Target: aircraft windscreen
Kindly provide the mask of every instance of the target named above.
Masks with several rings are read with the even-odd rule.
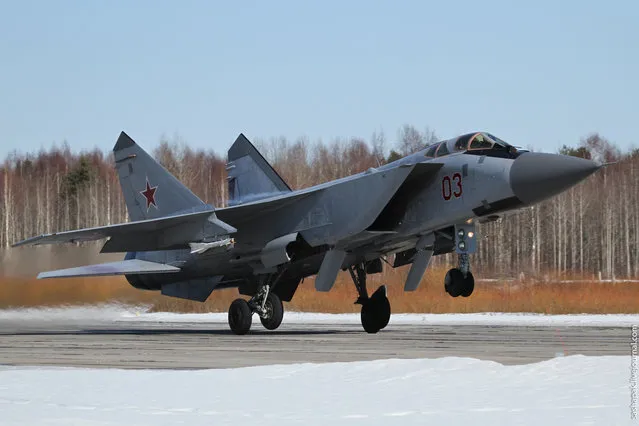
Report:
[[[435,143],[428,148],[425,154],[426,157],[435,157],[435,154],[437,149],[439,145],[438,143]]]
[[[496,151],[494,154],[502,157],[504,152],[508,153],[512,149],[511,145],[489,133],[478,132],[463,135],[454,140],[445,141],[433,144],[428,147],[424,155],[427,157],[441,157],[452,153],[469,151],[476,154],[485,153],[484,155],[493,155],[487,151]]]
[[[449,153],[448,147],[446,142],[441,142],[439,148],[437,151],[436,156],[439,157],[446,155],[450,154]]]
[[[468,150],[507,150],[510,146],[509,144],[502,140],[490,134],[486,133],[475,133],[472,137],[468,145]]]
[[[470,142],[468,149],[472,150],[475,149],[491,149],[495,145],[495,141],[488,137],[486,134],[479,133],[474,136]]]
[[[507,147],[511,145],[501,139],[489,133],[485,134],[487,135],[491,138],[497,143],[505,147]]]

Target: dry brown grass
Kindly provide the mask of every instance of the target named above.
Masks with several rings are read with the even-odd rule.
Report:
[[[443,290],[444,267],[429,270],[417,292],[403,293],[403,283],[408,269],[402,268],[397,270],[388,270],[383,274],[370,277],[369,288],[372,292],[382,283],[389,284],[389,296],[394,312],[428,312],[437,313],[460,312],[533,312],[554,314],[569,313],[639,313],[639,285],[634,283],[604,283],[593,281],[575,283],[539,282],[527,281],[511,283],[489,282],[477,282],[474,294],[469,298],[451,298]],[[5,278],[0,279],[0,308],[92,304],[116,302],[149,304],[154,311],[199,312],[226,311],[232,300],[238,297],[235,289],[217,291],[204,303],[186,301],[162,296],[158,293],[133,289],[122,277],[85,278],[39,281],[32,278]],[[339,276],[335,286],[330,293],[317,293],[313,287],[313,280],[309,279],[300,286],[292,302],[287,304],[287,310],[318,312],[358,312],[360,307],[353,305],[355,291],[348,275],[344,273]]]
[[[132,303],[153,303],[158,298],[155,293],[139,291],[130,286],[124,278],[120,277],[77,278],[53,280],[37,280],[33,277],[0,277],[0,308],[50,306],[96,304],[112,302]]]

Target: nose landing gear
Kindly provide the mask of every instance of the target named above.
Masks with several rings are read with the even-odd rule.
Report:
[[[447,272],[444,282],[446,291],[450,296],[455,297],[461,296],[464,297],[468,297],[473,293],[474,287],[474,278],[470,270],[470,266],[468,254],[458,254],[459,263],[459,267],[451,269]]]

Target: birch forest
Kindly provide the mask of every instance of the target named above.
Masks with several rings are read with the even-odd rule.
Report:
[[[592,134],[561,148],[560,153],[616,163],[605,168],[574,188],[539,205],[523,209],[496,222],[480,225],[479,233],[481,240],[478,251],[472,259],[474,269],[496,276],[515,276],[521,272],[530,276],[576,276],[615,279],[635,277],[639,274],[639,160],[639,150],[622,151],[602,135]],[[5,249],[14,242],[39,234],[127,221],[126,210],[113,164],[110,151],[77,152],[65,143],[36,153],[11,152],[0,166],[0,246]],[[306,138],[288,140],[283,137],[253,141],[293,189],[299,189],[360,172],[416,151],[437,140],[435,132],[428,128],[424,130],[405,124],[391,143],[383,132],[373,133],[370,139],[336,139],[329,142],[311,141]],[[167,169],[205,201],[219,207],[226,203],[226,177],[224,156],[210,150],[193,150],[183,141],[164,139],[151,152]],[[441,256],[436,262],[452,261],[452,257]]]

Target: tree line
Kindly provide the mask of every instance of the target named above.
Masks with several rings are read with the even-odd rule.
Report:
[[[639,166],[639,150],[624,152],[599,134],[591,134],[572,146],[563,146],[561,153],[615,164],[605,168],[570,190],[538,205],[523,209],[498,221],[479,225],[480,242],[478,251],[473,257],[473,268],[491,274],[513,276],[521,272],[536,276],[547,274],[572,275],[600,275],[605,278],[633,277],[639,275]],[[0,247],[8,247],[14,242],[39,234],[127,221],[126,209],[111,156],[97,149],[77,153],[65,143],[37,153],[10,153],[0,167]],[[320,141],[313,142],[303,137],[293,140],[282,137],[254,141],[262,153],[293,189],[299,189],[346,176],[389,162],[418,150],[438,140],[434,130],[405,125],[397,133],[397,143],[390,145],[384,132],[374,132],[370,138],[335,139],[327,143]],[[227,198],[225,159],[212,150],[192,149],[182,141],[163,139],[152,153],[167,169],[206,202],[218,207],[224,206]],[[451,262],[451,256],[437,258],[436,262]]]

